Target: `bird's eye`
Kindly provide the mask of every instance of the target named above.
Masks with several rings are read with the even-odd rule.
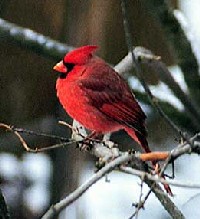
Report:
[[[76,64],[71,63],[67,63],[63,62],[67,69],[67,73],[69,73],[72,69],[73,71],[73,69],[75,65]]]
[[[64,72],[60,72],[60,74],[59,78],[64,79],[66,78],[68,73],[73,70],[73,69],[75,65],[76,64],[70,63],[68,63],[64,62],[64,59],[63,62],[64,66],[66,67],[66,71]]]

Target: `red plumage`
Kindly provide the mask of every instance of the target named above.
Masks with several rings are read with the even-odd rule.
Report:
[[[147,134],[145,127],[145,115],[135,98],[128,85],[120,75],[104,61],[98,57],[93,55],[94,52],[97,48],[97,46],[84,46],[70,52],[65,55],[64,59],[55,66],[54,65],[54,70],[59,71],[61,75],[56,84],[57,95],[62,105],[66,111],[71,117],[79,122],[88,129],[97,133],[95,134],[104,134],[104,133],[117,131],[123,129],[137,142],[141,145],[145,152],[150,152],[146,138]]]
[[[151,152],[149,148],[147,140],[146,141],[147,133],[145,127],[145,121],[146,117],[144,113],[135,98],[128,85],[122,77],[104,61],[98,57],[93,55],[93,54],[98,47],[89,45],[78,48],[66,54],[62,61],[59,62],[53,69],[57,71],[61,73],[61,74],[56,83],[57,95],[62,105],[68,114],[74,119],[81,123],[85,127],[97,135],[116,131],[123,129],[138,143],[141,145],[145,152]],[[169,186],[170,185],[164,184],[166,191],[171,195],[173,195]],[[157,163],[153,161],[153,166]]]

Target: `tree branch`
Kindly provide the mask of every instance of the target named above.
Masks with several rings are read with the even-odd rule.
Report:
[[[51,39],[51,38],[35,32],[33,30],[26,28],[20,27],[14,24],[0,18],[0,38],[12,41],[14,43],[15,43],[23,48],[32,50],[33,51],[39,54],[52,59],[57,60],[63,57],[66,53],[73,49],[73,47],[63,44]]]
[[[151,181],[153,181],[159,183],[173,185],[175,187],[183,188],[196,189],[200,189],[200,184],[191,182],[192,181],[186,181],[182,182],[177,180],[172,180],[170,179],[166,180],[157,176],[154,176],[143,171],[142,171],[128,167],[126,167],[122,166],[121,168],[120,166],[120,170],[125,173],[140,177],[141,178],[145,178]],[[163,194],[165,194],[164,192]]]
[[[116,158],[107,164],[95,174],[86,182],[65,198],[50,208],[41,219],[47,219],[54,218],[58,214],[66,207],[73,203],[75,201],[81,196],[94,184],[100,179],[107,174],[118,167],[122,171],[134,175],[136,175],[144,179],[144,181],[150,188],[153,184],[152,180],[153,181],[171,184],[175,186],[191,188],[200,188],[200,184],[188,183],[183,183],[176,181],[170,180],[166,180],[159,178],[145,172],[144,173],[145,167],[141,160],[138,159],[136,155],[126,153]],[[164,194],[159,186],[156,183],[152,188],[152,190],[163,205],[173,218],[185,218],[178,209],[166,194]],[[124,168],[125,163],[131,166],[137,166],[144,171],[137,170],[129,167],[125,167]],[[123,166],[120,165],[124,164]]]

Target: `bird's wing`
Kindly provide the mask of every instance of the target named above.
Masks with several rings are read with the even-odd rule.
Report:
[[[131,92],[128,86],[125,82],[124,79],[119,76],[115,71],[110,68],[112,72],[111,74],[107,72],[101,76],[101,79],[94,76],[81,81],[80,85],[85,94],[88,98],[91,104],[95,107],[105,115],[123,125],[132,128],[136,131],[143,136],[147,135],[144,123],[146,117],[144,113],[140,107],[134,96]]]

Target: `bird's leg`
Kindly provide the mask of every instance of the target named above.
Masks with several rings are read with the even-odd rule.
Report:
[[[160,175],[161,170],[160,166],[158,162],[152,161],[152,164],[154,168],[154,173],[158,175]],[[169,185],[167,184],[163,184],[165,190],[169,195],[173,197],[173,194]],[[163,177],[161,178],[165,179],[165,177],[164,173],[159,177]]]
[[[97,131],[93,131],[86,137],[85,137],[81,143],[81,146],[80,144],[78,145],[81,150],[90,151],[92,149],[93,145],[93,143],[98,141],[100,142],[103,136],[102,133],[96,132]]]
[[[103,136],[102,133],[94,131],[92,131],[86,138],[86,139],[95,140],[101,140]]]

